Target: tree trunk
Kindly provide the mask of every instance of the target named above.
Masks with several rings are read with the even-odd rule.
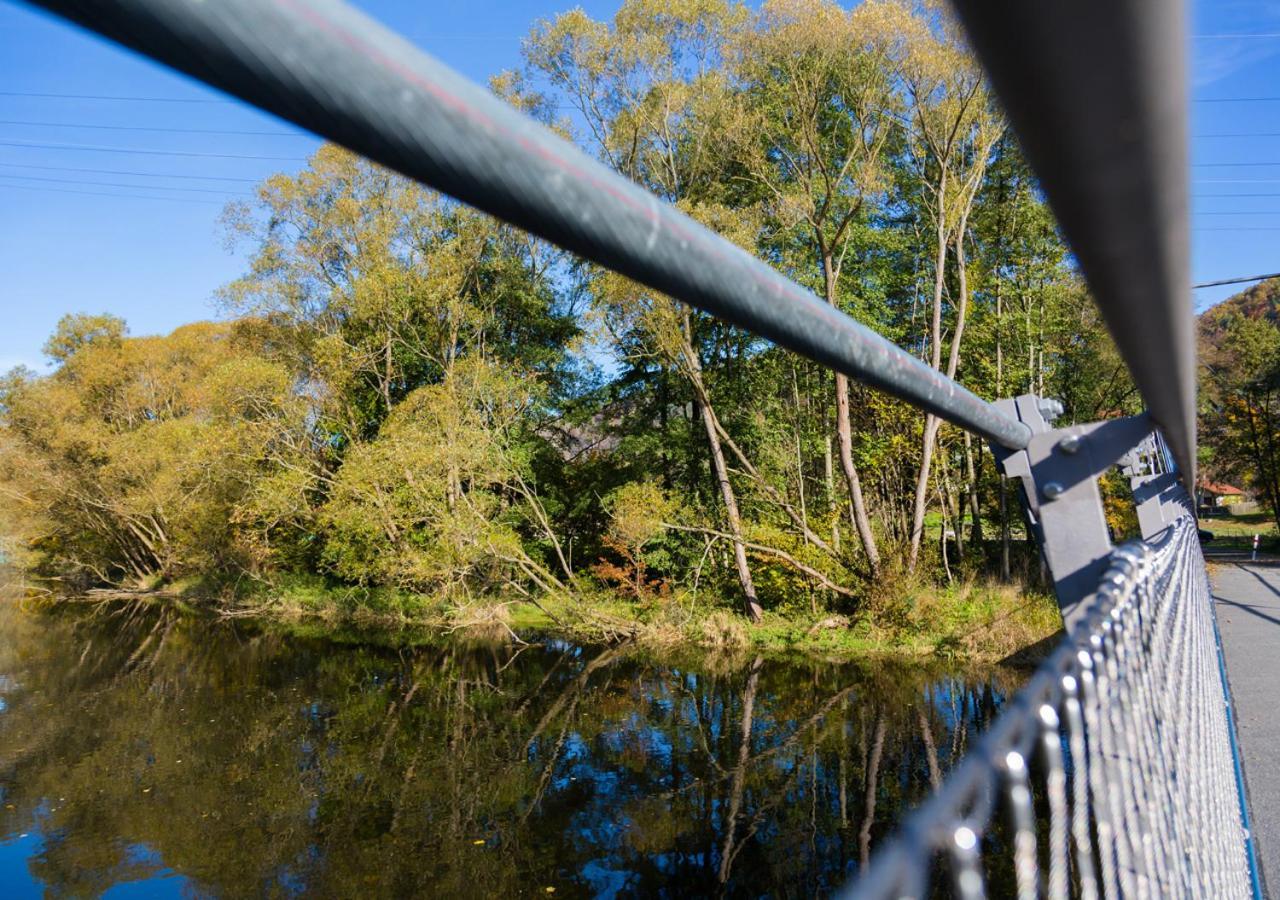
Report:
[[[927,414],[924,429],[921,464],[918,472],[912,510],[912,520],[908,561],[908,569],[913,571],[917,565],[923,532],[927,501],[927,491],[931,469],[934,444],[940,421],[931,414]]]
[[[709,404],[709,397],[702,382],[701,364],[689,340],[686,320],[686,329],[683,350],[689,370],[690,377],[694,380],[695,394],[704,400],[700,405],[703,423],[709,445],[713,474],[719,488],[725,509],[727,522],[732,541],[735,566],[744,597],[744,611],[754,624],[760,622],[762,617],[762,609],[758,601],[742,537],[741,519],[734,490],[728,476],[727,467],[720,438],[716,426],[716,418]]]
[[[810,530],[808,524],[805,485],[805,472],[800,419],[802,402],[795,365],[791,366],[793,407],[795,415],[793,426],[796,454],[796,464],[797,492],[802,531],[808,544]]]
[[[1007,583],[1011,578],[1010,540],[1011,541],[1008,507],[1007,485],[1002,473],[998,473],[999,508],[1001,540],[1001,579]],[[995,293],[996,316],[995,329],[996,351],[996,396],[1004,399],[1003,330],[1003,321],[1004,309],[1001,271],[997,266],[996,270]]]
[[[858,473],[853,461],[848,379],[842,374],[835,372],[836,419],[837,441],[840,461],[850,496],[850,510],[852,523],[858,533],[872,576],[878,575],[880,567],[880,557],[868,515]],[[833,307],[837,307],[836,288],[836,275],[830,251],[823,246],[822,259],[826,300]]]
[[[967,267],[964,243],[967,232],[967,218],[969,211],[967,207],[963,210],[957,229],[955,246],[958,281],[958,293],[955,324],[949,349],[946,374],[949,379],[956,378],[968,304]],[[926,506],[929,473],[935,441],[941,422],[934,415],[927,415],[922,460],[916,487],[911,544],[907,568],[913,570],[917,563]],[[946,230],[941,218],[938,229],[938,252],[935,282],[932,361],[934,370],[941,368],[941,303],[946,251]],[[939,184],[939,203],[941,211],[945,177]]]
[[[981,497],[978,478],[981,468],[981,444],[977,447],[976,462],[971,433],[965,432],[964,436],[965,452],[966,476],[968,483],[967,495],[970,514],[972,518],[971,537],[971,543],[975,546],[980,548],[984,538],[981,516]]]
[[[827,435],[824,440],[824,481],[829,512],[832,516],[831,533],[831,545],[835,554],[840,554],[841,540],[836,497],[834,487],[832,447],[831,436]]]
[[[914,570],[918,562],[927,502],[927,494],[935,440],[939,426],[939,420],[932,414],[926,414],[923,434],[921,463],[917,475],[912,510],[912,521],[907,565],[909,570]],[[938,371],[941,366],[941,327],[947,241],[947,231],[945,221],[945,202],[946,172],[945,167],[939,180],[937,198],[938,206],[936,236],[935,273],[930,338],[931,367]]]
[[[1001,575],[1003,582],[1011,581],[1011,532],[1008,513],[1008,498],[1006,481],[1002,477],[999,483],[999,499],[1001,530]]]

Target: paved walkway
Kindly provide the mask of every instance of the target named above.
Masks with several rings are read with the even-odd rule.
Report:
[[[1250,563],[1246,560],[1211,559],[1211,576],[1217,616],[1223,645],[1242,755],[1254,835],[1263,878],[1272,897],[1280,890],[1280,561]]]

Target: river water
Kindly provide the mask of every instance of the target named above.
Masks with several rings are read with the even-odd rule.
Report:
[[[661,659],[632,647],[588,647],[543,640],[524,645],[462,638],[408,649],[311,637],[136,604],[33,610],[10,598],[0,603],[0,880],[4,896],[448,897],[549,896],[815,896],[838,888],[963,752],[1024,676],[1011,670],[898,663],[848,664],[699,656]]]

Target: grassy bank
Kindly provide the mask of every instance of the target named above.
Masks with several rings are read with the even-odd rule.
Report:
[[[1280,537],[1277,533],[1274,519],[1269,511],[1235,516],[1228,515],[1202,518],[1199,524],[1200,528],[1213,534],[1215,539],[1205,544],[1206,554],[1251,551],[1253,538],[1256,534],[1260,539],[1259,548],[1261,552],[1274,553],[1280,550]]]
[[[211,608],[221,615],[279,622],[312,634],[376,632],[410,642],[442,635],[487,636],[519,640],[542,634],[591,643],[633,641],[657,648],[695,648],[733,653],[806,654],[842,660],[875,654],[952,657],[994,662],[1020,656],[1034,662],[1036,646],[1054,636],[1062,626],[1056,604],[1049,596],[978,578],[940,587],[897,580],[872,591],[856,616],[833,615],[808,609],[769,610],[757,626],[717,599],[683,593],[636,602],[607,592],[529,599],[455,601],[388,589],[336,586],[318,577],[284,577],[269,583],[233,584],[197,579],[162,585],[141,585],[139,591],[91,592],[89,596],[108,599],[134,593],[162,601]]]

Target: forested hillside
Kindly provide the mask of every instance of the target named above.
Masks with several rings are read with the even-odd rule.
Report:
[[[1234,483],[1256,495],[1275,517],[1280,509],[1280,324],[1277,313],[1280,306],[1280,279],[1268,279],[1204,311],[1199,318],[1200,393],[1203,471],[1210,478]]]
[[[1018,585],[1036,573],[1014,496],[997,478],[988,448],[957,429],[431,193],[328,145],[300,171],[276,175],[224,216],[228,236],[252,255],[247,272],[219,294],[221,318],[160,337],[134,337],[112,316],[69,315],[48,342],[49,373],[10,372],[0,392],[2,513],[36,571],[86,585],[150,585],[199,576],[239,590],[291,586],[313,605],[362,604],[411,619],[425,610],[493,610],[514,599],[540,605],[558,619],[618,613],[684,625],[721,608],[746,616],[849,617],[908,627],[924,614],[911,598],[916,587],[989,577]],[[608,163],[987,399],[1033,392],[1062,399],[1068,420],[1085,421],[1135,410],[1138,400],[975,63],[933,4],[869,0],[850,11],[820,0],[771,0],[758,11],[718,0],[629,0],[610,23],[573,11],[536,26],[526,41],[526,67],[494,78],[493,89]]]

